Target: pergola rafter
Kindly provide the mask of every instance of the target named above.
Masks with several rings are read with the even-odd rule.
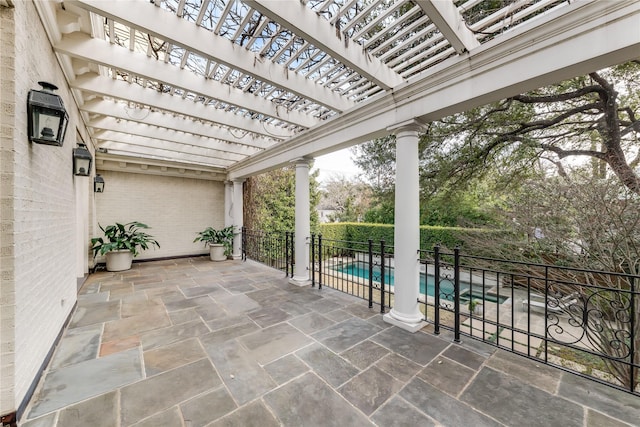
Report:
[[[555,81],[633,58],[633,48],[638,42],[638,1],[626,0],[613,2],[550,0],[508,1],[490,9],[484,0],[308,0],[281,2],[262,0],[167,0],[137,1],[67,0],[38,3],[38,8],[88,128],[93,128],[95,143],[126,156],[169,159],[175,154],[175,162],[209,163],[218,155],[230,177],[244,176],[283,165],[295,157],[320,155],[386,133],[389,126],[413,118],[429,121],[445,113],[450,114],[542,82]],[[575,41],[585,39],[584,28],[591,32],[589,42],[576,50]],[[512,79],[512,73],[527,79]],[[111,134],[112,140],[99,139]]]

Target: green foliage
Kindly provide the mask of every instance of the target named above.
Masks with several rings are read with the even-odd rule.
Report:
[[[152,236],[141,230],[151,228],[145,224],[136,221],[125,224],[116,223],[103,228],[100,224],[100,228],[104,233],[106,240],[101,237],[91,238],[91,248],[95,258],[98,254],[103,255],[110,251],[125,250],[131,251],[135,257],[139,253],[138,248],[145,250],[152,246],[160,247],[159,243]]]
[[[269,232],[294,230],[295,226],[295,167],[286,167],[249,178],[246,183],[245,214],[245,226],[249,229]],[[310,218],[312,231],[317,228],[318,220],[316,209],[320,198],[317,179],[317,171],[309,175],[310,189]]]
[[[209,227],[204,230],[197,233],[198,235],[193,242],[202,241],[205,245],[222,244],[225,249],[225,255],[229,256],[232,252],[233,239],[236,233],[235,230],[235,226],[232,225],[219,230]]]
[[[394,224],[394,215],[395,211],[394,206],[394,200],[383,200],[376,204],[372,208],[365,212],[364,217],[364,221],[368,223],[387,224]]]
[[[329,223],[327,224],[321,224],[319,231],[322,235],[323,239],[334,240],[340,240],[352,242],[366,242],[371,238],[376,245],[383,239],[388,246],[394,245],[394,226],[387,224],[353,223]],[[473,235],[478,239],[485,239],[490,240],[495,233],[500,233],[499,231],[488,229],[475,229],[455,227],[420,226],[420,249],[429,250],[438,245],[451,249],[458,246],[464,246],[466,239]]]

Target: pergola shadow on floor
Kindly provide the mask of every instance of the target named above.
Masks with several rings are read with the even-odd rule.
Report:
[[[125,273],[99,272],[91,275],[81,290],[78,305],[21,423],[22,427],[183,426],[304,426],[415,425],[474,426],[497,425],[618,426],[636,424],[640,416],[640,400],[636,397],[469,339],[457,344],[447,335],[434,336],[428,326],[414,335],[384,323],[377,307],[369,309],[364,301],[330,289],[291,286],[281,272],[250,261],[212,262],[203,257],[139,263]]]

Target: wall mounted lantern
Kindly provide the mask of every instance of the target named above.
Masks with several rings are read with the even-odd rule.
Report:
[[[55,85],[42,81],[38,83],[42,86],[43,90],[30,90],[28,94],[27,106],[28,120],[28,135],[31,142],[42,144],[58,146],[62,146],[68,122],[68,115],[64,107],[63,102],[60,96],[56,95],[53,91],[58,89]]]
[[[84,143],[78,143],[78,147],[73,150],[73,169],[74,175],[81,176],[89,176],[91,171],[92,157],[89,151]]]
[[[94,179],[94,192],[99,193],[100,193],[104,192],[105,180],[98,173]]]

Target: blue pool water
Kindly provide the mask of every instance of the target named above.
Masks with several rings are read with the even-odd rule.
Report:
[[[332,267],[335,271],[365,279],[369,279],[369,271],[368,266],[362,265],[355,263],[349,263],[341,266]],[[435,280],[434,276],[420,273],[420,293],[430,296],[435,296]],[[440,283],[440,297],[449,300],[453,300],[454,296],[454,287],[453,280],[442,279]],[[385,271],[385,284],[393,286],[394,282],[394,275],[393,270],[387,268]],[[489,295],[485,294],[483,298],[487,301],[498,302],[502,303],[508,298],[501,295],[499,299],[494,295]],[[381,273],[379,265],[373,268],[373,280],[376,282],[381,282]],[[472,295],[474,299],[483,299],[480,285],[478,285],[474,287]],[[470,287],[469,283],[460,282],[460,293],[463,294],[467,293]],[[469,300],[468,295],[461,295],[460,302],[465,302]]]

